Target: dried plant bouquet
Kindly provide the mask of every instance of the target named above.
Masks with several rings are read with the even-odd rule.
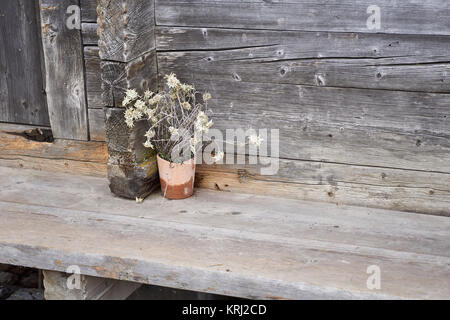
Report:
[[[206,133],[213,124],[212,120],[209,120],[208,100],[212,99],[209,93],[202,94],[196,90],[194,86],[181,83],[173,73],[165,76],[165,89],[157,93],[146,91],[143,96],[139,95],[136,90],[132,89],[126,91],[126,95],[122,104],[126,108],[125,113],[125,121],[129,127],[133,127],[136,121],[144,119],[148,120],[150,124],[150,128],[145,135],[147,139],[144,145],[146,147],[155,149],[161,158],[170,162],[181,163],[195,157],[196,151],[200,150],[202,145],[201,137],[203,133]]]

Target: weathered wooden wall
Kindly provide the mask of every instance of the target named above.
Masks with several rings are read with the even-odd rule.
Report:
[[[274,176],[261,176],[258,169],[251,166],[222,166],[202,168],[199,175],[199,185],[226,191],[269,193],[296,198],[436,213],[450,213],[450,8],[447,0],[411,1],[376,1],[381,10],[381,29],[373,31],[367,28],[367,8],[374,3],[368,0],[312,1],[262,1],[156,0],[156,36],[159,75],[175,71],[183,81],[195,83],[199,89],[209,89],[213,95],[212,106],[215,112],[215,124],[220,128],[280,128],[280,172]]]
[[[224,191],[266,193],[295,198],[440,214],[450,214],[450,23],[449,4],[445,0],[411,1],[378,1],[381,11],[381,30],[368,30],[366,25],[368,0],[322,1],[247,1],[227,0],[127,1],[125,12],[121,1],[81,0],[82,18],[81,40],[83,47],[90,140],[105,141],[103,106],[116,106],[120,103],[122,90],[127,87],[155,87],[157,74],[176,72],[183,81],[195,83],[199,89],[208,89],[213,95],[212,104],[216,128],[280,128],[280,170],[276,176],[260,176],[258,167],[249,165],[199,166],[197,180],[198,186]],[[100,21],[100,39],[97,32],[97,21]]]

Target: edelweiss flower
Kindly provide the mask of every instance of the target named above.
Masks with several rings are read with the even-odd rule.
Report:
[[[170,89],[174,89],[178,88],[181,84],[174,73],[172,73],[168,76],[166,76],[167,84]]]
[[[134,126],[134,122],[133,109],[131,108],[127,108],[129,109],[126,109],[124,116],[125,117],[125,121],[128,127],[132,128]]]
[[[208,132],[208,130],[213,124],[213,120],[209,121],[208,116],[202,111],[200,111],[197,117],[197,119],[195,123],[195,126],[196,130],[204,132]]]
[[[154,93],[151,91],[150,90],[146,90],[144,94],[144,98],[146,99],[150,99],[153,95]]]
[[[146,107],[146,106],[145,102],[141,100],[137,100],[134,106],[136,107],[134,108],[141,110],[142,113]]]
[[[190,85],[184,84],[183,85],[182,83],[181,88],[184,93],[187,93],[194,90],[194,87]]]
[[[136,99],[138,98],[138,94],[136,90],[134,89],[130,89],[126,90],[126,98],[127,98],[131,101]]]
[[[171,134],[171,136],[175,138],[176,137],[179,135],[178,129],[175,128],[171,126],[169,127],[169,131]]]
[[[147,140],[144,144],[143,143],[144,147],[153,149],[154,147],[150,140]]]
[[[203,94],[203,99],[205,102],[211,99],[212,98],[210,93],[207,92]]]
[[[145,137],[147,137],[147,139],[151,139],[155,137],[156,134],[154,130],[150,129],[146,132]]]
[[[149,100],[149,104],[151,105],[155,105],[155,104],[159,103],[162,98],[163,97],[159,94],[156,94],[154,97]]]
[[[259,147],[264,140],[265,139],[263,139],[255,134],[249,137],[249,143],[258,147]]]
[[[190,110],[191,108],[191,106],[189,102],[184,102],[180,105],[186,110]]]
[[[122,102],[122,106],[125,107],[132,101],[126,96]]]

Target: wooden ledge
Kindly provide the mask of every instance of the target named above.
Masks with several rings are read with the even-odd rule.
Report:
[[[197,190],[194,198],[178,201],[164,200],[157,192],[141,204],[113,197],[110,193],[104,178],[58,174],[31,170],[0,167],[0,262],[63,272],[68,266],[79,265],[82,274],[248,298],[302,299],[329,298],[415,298],[419,299],[450,298],[450,218],[444,217],[305,202],[301,201],[203,190]],[[367,268],[372,265],[380,266],[381,275],[381,289],[367,289]]]

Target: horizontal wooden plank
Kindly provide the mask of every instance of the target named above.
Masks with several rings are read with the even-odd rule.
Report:
[[[211,74],[219,76],[223,79],[232,79],[237,77],[243,81],[310,85],[317,86],[345,87],[450,93],[450,37],[438,36],[425,37],[414,35],[394,35],[311,32],[295,32],[194,28],[178,28],[158,27],[157,32],[157,44],[160,51],[173,50],[178,51],[173,53],[161,53],[160,56],[172,64],[174,68],[186,69],[185,72],[193,72],[206,78]]]
[[[101,108],[104,106],[102,98],[102,90],[101,67],[101,61],[99,57],[99,51],[98,47],[94,46],[85,46],[84,49],[84,55],[86,82],[86,87],[87,101],[89,109],[96,108]]]
[[[320,161],[441,172],[450,173],[450,142],[449,138],[450,120],[448,116],[450,96],[445,94],[418,93],[397,91],[318,87],[281,84],[243,82],[238,79],[224,81],[220,75],[210,74],[206,76],[197,74],[189,65],[174,68],[170,58],[172,54],[159,54],[158,66],[160,74],[176,72],[182,81],[195,84],[198,89],[211,91],[213,98],[210,105],[214,113],[215,126],[223,131],[235,128],[280,129],[280,158]]]
[[[404,170],[306,161],[279,159],[279,169],[277,173],[269,176],[261,174],[261,168],[267,165],[253,165],[248,164],[236,165],[202,165],[197,167],[196,186],[202,188],[225,192],[265,194],[287,198],[334,203],[338,205],[344,204],[441,215],[450,216],[450,175],[446,174]],[[259,163],[266,163],[271,159],[262,158]]]
[[[85,175],[106,176],[106,168],[107,155],[105,143],[100,142],[87,142],[81,141],[56,139],[53,143],[45,142],[41,142],[30,140],[21,135],[26,130],[32,129],[35,127],[4,124],[0,124],[0,164],[4,166],[23,168],[31,168],[45,171],[58,172],[71,172]]]
[[[97,20],[97,1],[95,0],[80,0],[81,11],[82,19],[83,22],[96,22]]]
[[[96,46],[98,45],[97,24],[95,23],[82,23],[82,33],[83,45],[89,45]]]
[[[89,117],[90,139],[94,141],[105,141],[106,137],[105,126],[105,117],[104,110],[102,109],[88,109],[89,113],[88,117]]]
[[[227,192],[265,194],[296,199],[328,202],[341,205],[346,204],[442,215],[449,215],[450,183],[449,174],[353,165],[326,163],[315,161],[308,161],[279,159],[279,170],[270,176],[261,175],[262,165],[249,165],[248,161],[243,165],[202,165],[197,167],[196,183],[197,187],[206,188]],[[106,176],[106,146],[101,142],[79,143],[57,140],[54,144],[31,141],[20,136],[4,133],[7,132],[20,133],[31,127],[3,125],[0,141],[2,143],[0,165],[17,168],[29,168],[53,172],[64,172],[98,176]],[[90,109],[91,140],[103,140],[104,126],[101,109]],[[258,163],[267,163],[267,159],[262,159]],[[72,152],[67,152],[69,147]],[[93,117],[92,112],[97,113]]]
[[[156,0],[156,25],[177,26],[212,27],[259,29],[324,31],[351,32],[372,32],[410,34],[423,34],[430,35],[437,34],[450,35],[450,10],[447,0],[407,1],[400,1],[380,0],[375,3],[370,0],[362,0],[358,1],[350,0],[316,1],[302,0],[288,1],[284,0],[272,1],[254,0],[250,1],[228,0],[217,1],[213,0],[180,0],[174,1]],[[368,12],[369,6],[377,5],[380,11],[380,22],[379,29],[369,30],[367,22],[373,11]]]
[[[34,171],[0,168],[0,217],[0,262],[65,272],[68,265],[80,265],[82,274],[248,298],[289,298],[293,299],[342,298],[408,298],[429,299],[446,298],[450,295],[448,280],[450,276],[450,222],[449,218],[305,202],[247,195],[200,191],[192,198],[180,201],[165,201],[156,193],[141,204],[113,197],[108,192],[105,179],[58,174],[51,175]],[[366,285],[369,274],[365,272],[370,265],[379,266],[381,271],[381,290],[369,290]]]

